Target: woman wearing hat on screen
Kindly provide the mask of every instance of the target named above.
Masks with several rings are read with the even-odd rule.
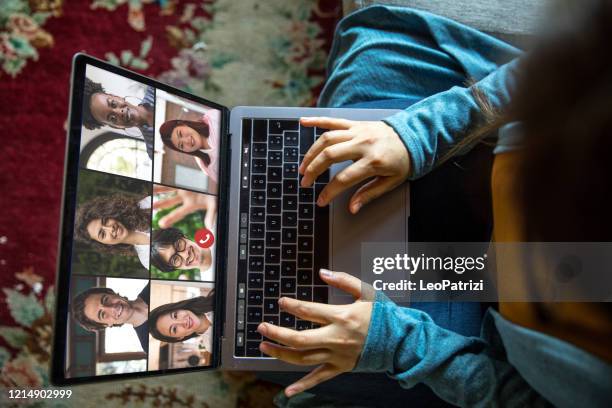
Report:
[[[219,144],[219,136],[215,126],[207,115],[202,115],[199,121],[185,120],[169,120],[163,123],[160,127],[160,133],[162,142],[170,149],[193,156],[197,164],[208,176],[216,185],[218,182],[218,166]]]
[[[214,298],[214,289],[206,296],[200,296],[185,300],[160,306],[152,310],[149,315],[149,328],[151,336],[160,341],[171,343],[180,342],[207,334],[212,333],[208,330],[212,327],[213,318]]]
[[[144,267],[149,269],[150,229],[150,219],[151,197],[148,196],[140,200],[128,196],[116,194],[118,195],[97,197],[86,202],[78,207],[75,225],[75,234],[77,239],[88,244],[97,251],[104,253],[133,256],[137,256]]]

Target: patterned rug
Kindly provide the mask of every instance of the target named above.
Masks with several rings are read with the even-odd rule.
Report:
[[[0,175],[2,191],[0,218],[0,321],[0,406],[74,406],[85,407],[116,406],[197,407],[270,406],[279,388],[259,381],[249,374],[202,373],[73,387],[71,399],[23,400],[9,399],[8,389],[45,388],[49,386],[47,369],[50,356],[51,316],[53,312],[57,238],[60,208],[71,55],[82,51],[147,75],[228,106],[249,104],[299,106],[313,105],[324,80],[324,66],[334,27],[341,14],[340,0],[186,0],[84,0],[68,2],[61,0],[0,0],[0,128],[2,132]]]

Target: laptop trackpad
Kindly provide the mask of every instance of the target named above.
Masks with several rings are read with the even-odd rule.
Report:
[[[336,198],[330,205],[330,269],[337,271],[343,271],[361,278],[361,244],[368,242],[408,242],[408,219],[410,212],[410,204],[409,183],[404,183],[392,191],[385,194],[362,208],[356,216],[348,212],[348,203],[351,197],[358,187],[353,188]],[[332,166],[330,177],[349,165],[349,163]],[[336,299],[340,293],[337,289],[330,292],[331,298],[329,303],[338,303],[341,299]],[[362,271],[367,274],[372,271]]]

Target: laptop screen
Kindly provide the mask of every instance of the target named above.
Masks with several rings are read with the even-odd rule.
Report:
[[[216,235],[218,212],[220,146],[222,111],[92,65],[87,63],[82,88],[82,125],[80,131],[80,147],[69,283],[69,296],[67,312],[64,372],[66,379],[132,373],[155,372],[211,365],[214,357],[215,283]]]

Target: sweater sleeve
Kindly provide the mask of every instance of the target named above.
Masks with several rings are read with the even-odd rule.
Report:
[[[548,406],[551,405],[526,383],[517,371],[506,361],[500,339],[492,335],[490,340],[485,340],[487,321],[483,326],[483,337],[466,337],[437,326],[426,313],[410,308],[399,307],[379,292],[373,307],[369,332],[356,371],[384,371],[404,388],[410,388],[421,382],[425,383],[441,398],[450,403],[462,406],[478,407],[505,406]]]
[[[509,103],[514,83],[514,79],[519,59],[514,60],[503,65],[476,83],[468,87],[455,86],[448,90],[431,96],[384,120],[389,125],[398,133],[410,153],[412,162],[412,179],[418,178],[424,175],[453,155],[458,152],[457,146],[468,146],[475,141],[470,139],[470,134],[484,123],[485,118],[474,96],[475,86],[483,94],[494,109],[501,109]]]

